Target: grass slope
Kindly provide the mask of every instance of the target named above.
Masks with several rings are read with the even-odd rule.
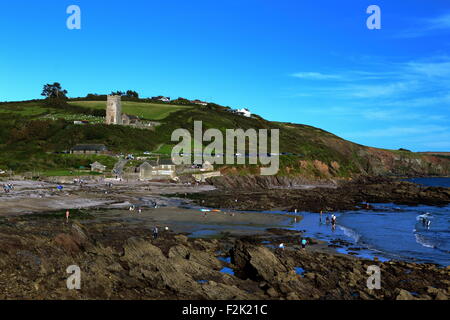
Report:
[[[69,155],[55,154],[80,143],[103,143],[113,152],[130,153],[141,153],[145,151],[157,151],[168,155],[176,142],[171,142],[171,134],[175,129],[184,128],[193,133],[194,121],[199,120],[203,122],[203,129],[216,128],[224,133],[226,129],[280,129],[280,152],[297,154],[282,156],[280,175],[298,175],[308,177],[349,177],[358,173],[380,174],[394,172],[402,175],[412,172],[441,173],[448,168],[449,161],[443,158],[436,158],[409,152],[384,150],[366,147],[345,140],[323,130],[305,125],[267,121],[259,117],[248,118],[230,113],[223,107],[186,107],[134,102],[124,102],[123,106],[124,112],[137,115],[147,119],[158,120],[163,124],[151,130],[123,126],[107,125],[93,121],[92,125],[74,125],[72,120],[78,117],[85,117],[84,110],[105,108],[106,102],[82,101],[73,102],[74,109],[61,109],[47,108],[41,100],[29,102],[0,104],[0,169],[10,169],[18,171],[52,170],[52,172],[75,170],[96,160],[89,157],[82,159]],[[259,173],[257,165],[219,166],[227,172],[238,174]],[[110,167],[114,164],[115,158],[110,157],[99,161]]]
[[[153,120],[161,120],[165,118],[174,112],[185,109],[190,109],[190,106],[182,106],[166,104],[147,103],[139,102],[126,101],[122,101],[122,111],[127,114],[132,115],[138,116],[142,119]],[[99,109],[104,110],[107,103],[100,101],[73,101],[68,103],[69,104],[86,108],[95,109]]]

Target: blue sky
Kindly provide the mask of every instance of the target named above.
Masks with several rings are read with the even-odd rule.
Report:
[[[231,0],[223,1],[201,0],[130,0],[126,1],[106,0],[6,0],[0,2],[0,101],[20,100],[39,98],[43,84],[59,81],[72,97],[130,89],[138,91],[142,96],[165,95],[172,97],[197,98],[235,107],[246,107],[270,120],[295,122],[316,126],[358,143],[379,147],[397,149],[401,147],[417,151],[450,151],[450,2],[446,0],[371,1],[357,0],[338,1],[330,0]],[[67,7],[74,4],[81,7],[82,30],[70,30],[66,28]],[[366,8],[374,3],[381,8],[382,30],[368,30]]]

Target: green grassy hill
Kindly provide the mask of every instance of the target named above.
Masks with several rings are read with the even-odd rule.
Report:
[[[122,104],[122,111],[127,114],[132,115],[138,116],[142,119],[153,120],[161,120],[165,118],[174,112],[181,110],[189,109],[193,107],[187,106],[182,106],[166,104],[148,103],[143,102],[123,101]],[[77,106],[91,109],[104,110],[105,108],[105,102],[99,101],[72,101],[68,103],[75,106]]]
[[[60,153],[79,143],[103,143],[112,151],[119,153],[141,153],[145,151],[153,151],[169,154],[174,143],[169,140],[174,129],[183,128],[193,132],[193,121],[203,120],[203,131],[209,128],[226,129],[280,129],[280,152],[289,154],[281,156],[281,166],[280,175],[295,175],[314,178],[349,177],[359,174],[428,174],[448,175],[450,166],[448,159],[402,151],[384,150],[362,146],[345,140],[323,130],[305,125],[267,121],[257,116],[248,118],[228,112],[226,108],[215,105],[200,107],[133,102],[123,101],[123,111],[147,119],[160,121],[161,125],[151,130],[103,124],[104,119],[101,115],[105,108],[107,102],[89,101],[72,101],[67,107],[49,107],[42,101],[28,101],[30,102],[0,103],[0,169],[11,169],[17,172],[43,170],[48,170],[54,172],[72,170],[86,165],[96,160],[88,157],[81,159],[74,156]],[[256,174],[260,171],[256,165],[221,165],[223,172],[231,174]],[[90,125],[74,125],[73,120],[90,120]],[[110,160],[104,159],[108,167],[112,166],[114,158]]]

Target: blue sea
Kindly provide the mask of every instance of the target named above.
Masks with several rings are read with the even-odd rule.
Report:
[[[443,187],[450,188],[450,178],[443,178],[437,177],[435,178],[414,178],[406,179],[406,181],[412,182],[421,185],[426,186]]]
[[[422,206],[408,206],[385,203],[383,204],[370,204],[375,208],[371,210],[349,211],[337,213],[337,224],[336,229],[332,230],[331,226],[324,223],[320,223],[319,214],[306,212],[300,213],[304,219],[292,226],[297,230],[305,230],[305,235],[340,245],[339,252],[352,254],[356,256],[372,259],[376,257],[383,261],[392,259],[424,263],[433,263],[445,266],[450,265],[450,206],[439,207],[420,205]],[[450,187],[450,178],[420,178],[412,181],[427,186],[437,186]],[[432,224],[428,227],[424,227],[420,220],[425,216]],[[325,222],[325,213],[323,218]]]

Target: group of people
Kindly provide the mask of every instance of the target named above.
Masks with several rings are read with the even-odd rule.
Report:
[[[153,238],[155,240],[157,239],[159,234],[159,230],[157,226],[155,225],[152,230]],[[169,227],[166,226],[164,229],[165,231],[169,231]]]
[[[130,213],[131,212],[134,212],[136,209],[137,208],[133,205],[132,204],[129,208]],[[140,207],[138,207],[138,213],[142,213],[142,208]]]
[[[302,238],[300,242],[302,249],[305,249],[308,243],[308,241],[304,238]],[[280,249],[284,250],[285,246],[284,243],[280,243],[278,247]]]
[[[14,185],[9,183],[8,184],[4,184],[3,187],[5,193],[9,193],[10,192],[14,189]]]
[[[326,225],[327,225],[331,224],[333,231],[336,228],[337,218],[335,214],[331,214],[331,216],[327,215],[325,221]],[[322,225],[323,221],[323,211],[320,211],[320,222]]]

